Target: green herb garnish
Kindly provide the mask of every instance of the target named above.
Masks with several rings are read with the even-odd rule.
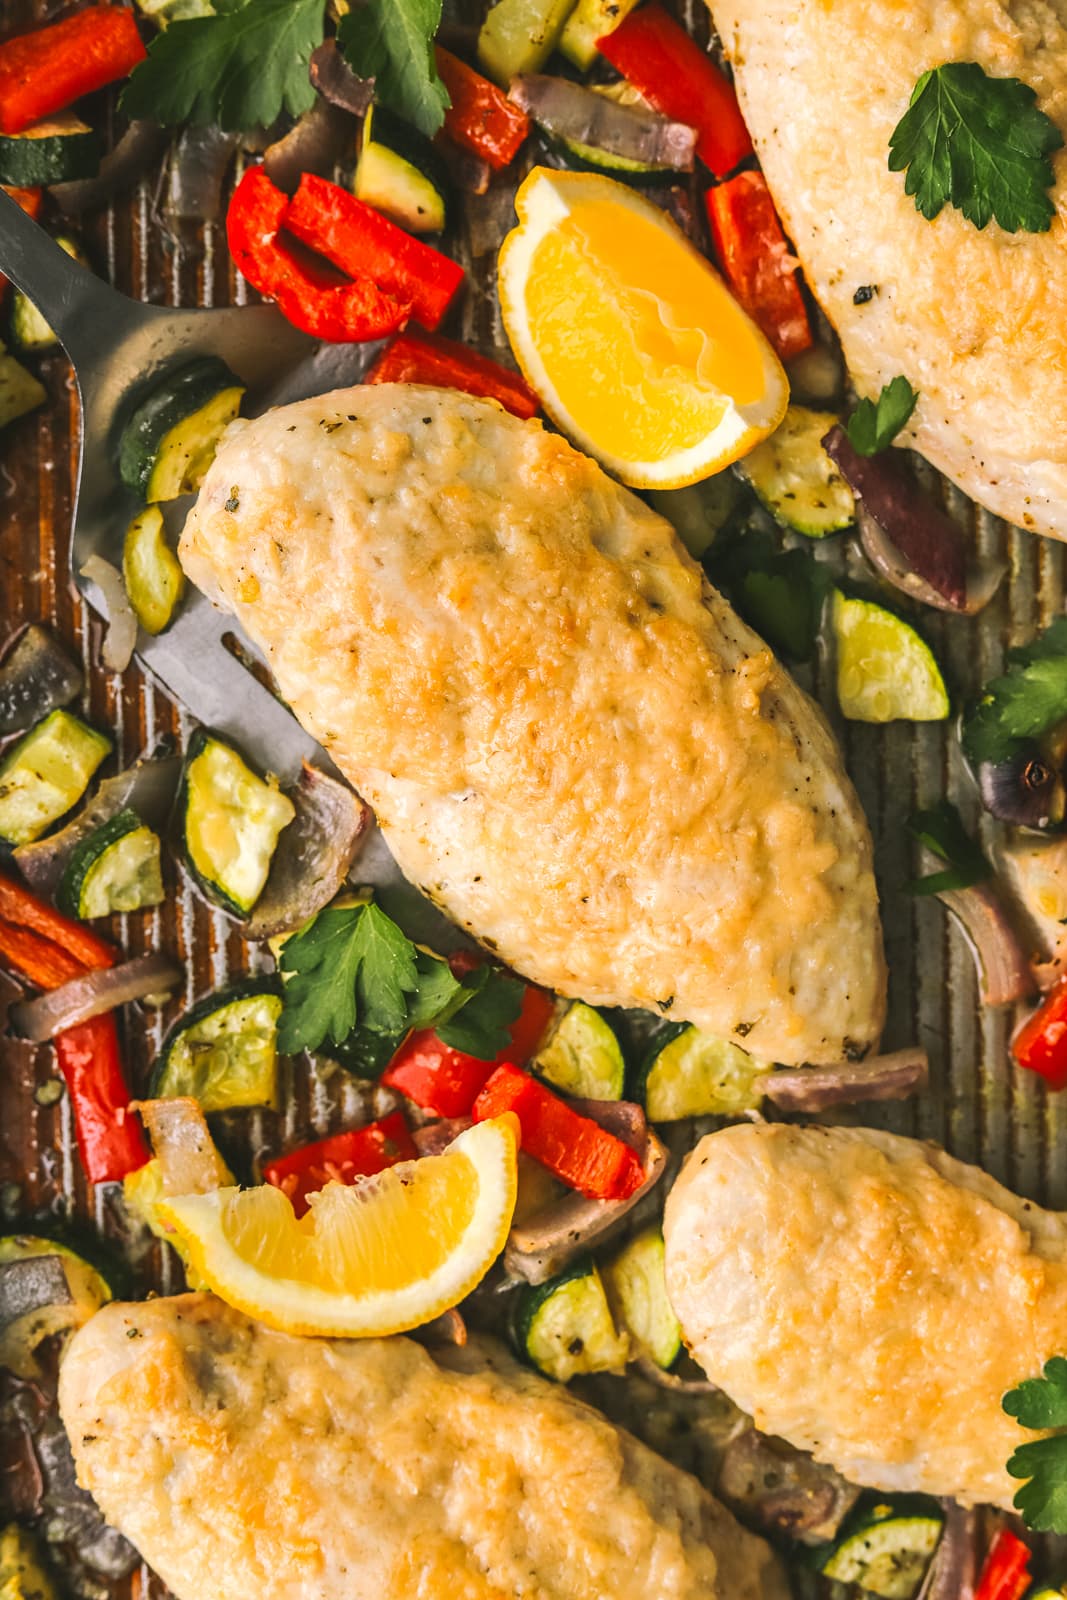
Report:
[[[900,375],[884,386],[876,402],[861,398],[845,426],[849,441],[858,454],[869,457],[887,449],[911,416],[918,398],[907,378]]]
[[[450,102],[448,93],[436,70],[433,41],[441,19],[442,0],[367,0],[342,18],[338,31],[338,43],[352,69],[364,77],[374,77],[376,98],[415,126],[430,137],[441,127]]]
[[[1022,742],[1040,736],[1067,717],[1067,617],[1060,617],[1027,646],[1008,652],[1006,673],[990,682],[963,722],[961,737],[965,753],[973,763],[1006,761],[1016,754]]]
[[[1060,1430],[1046,1438],[1029,1442],[1018,1447],[1007,1462],[1007,1471],[1012,1477],[1028,1480],[1016,1491],[1013,1502],[1029,1528],[1041,1532],[1067,1533],[1067,1359],[1059,1355],[1046,1362],[1041,1378],[1027,1379],[1004,1395],[1001,1407],[1024,1427],[1037,1430],[1052,1429]]]
[[[1049,155],[1063,145],[1063,136],[1053,121],[1037,107],[1035,90],[1016,78],[991,77],[975,62],[953,62],[927,72],[917,82],[908,110],[891,134],[889,166],[892,171],[908,170],[904,190],[915,198],[916,208],[929,220],[950,203],[980,230],[993,218],[1007,231],[1046,232],[1056,211],[1049,194],[1054,177]]]
[[[279,960],[286,981],[277,1041],[284,1053],[344,1046],[355,1061],[372,1062],[381,1058],[381,1038],[399,1041],[410,1029],[434,1028],[445,1043],[488,1061],[508,1044],[509,1028],[521,1011],[523,988],[521,981],[485,964],[457,979],[445,960],[417,948],[379,906],[369,903],[348,907],[326,908],[286,941]]]
[[[918,896],[932,895],[970,887],[992,876],[992,868],[980,846],[966,831],[957,808],[945,798],[934,807],[911,814],[906,823],[908,831],[924,846],[947,864],[947,869],[910,882],[906,887],[908,893]]]
[[[800,549],[782,550],[774,537],[760,526],[741,526],[725,530],[704,559],[711,581],[721,590],[745,622],[758,633],[778,655],[793,661],[807,661],[813,654],[826,594],[832,583],[828,568]]]

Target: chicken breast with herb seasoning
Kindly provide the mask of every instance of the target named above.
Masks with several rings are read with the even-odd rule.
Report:
[[[181,1600],[422,1600],[429,1596],[484,1600],[785,1600],[788,1591],[770,1547],[746,1531],[699,1485],[557,1386],[520,1367],[498,1346],[474,1342],[433,1355],[409,1339],[335,1341],[297,1338],[269,1331],[207,1295],[189,1295],[137,1305],[111,1304],[75,1336],[61,1370],[60,1399],[81,1482]]]
[[[181,558],[192,580],[236,616],[264,650],[288,702],[373,808],[401,868],[459,923],[531,980],[592,1003],[655,1008],[745,1043],[755,1055],[790,1063],[827,1062],[868,1048],[881,1033],[885,979],[869,833],[823,716],[706,581],[667,523],[559,437],[458,392],[385,385],[352,389],[278,410],[228,430],[181,537]]]
[[[860,394],[872,397],[900,373],[920,392],[917,409],[898,442],[911,444],[980,504],[1025,528],[1067,539],[1067,236],[1064,220],[1067,150],[1053,156],[1055,217],[1049,232],[1005,232],[995,221],[980,230],[949,204],[930,222],[905,191],[905,173],[889,171],[889,141],[923,72],[947,63],[975,62],[994,78],[1018,78],[1036,90],[1040,108],[1067,133],[1067,3],[1041,0],[893,0],[892,4],[861,5],[843,0],[708,0],[735,75],[741,106],[771,190],[813,292],[842,339],[849,372]]]
[[[1067,1216],[1043,1210],[930,1144],[870,1129],[763,1125],[736,1126],[705,1137],[691,1154],[666,1203],[665,1228],[667,1286],[687,1344],[710,1378],[767,1433],[780,1436],[857,1483],[883,1491],[911,1491],[1010,1508],[1018,1483],[1005,1469],[1014,1449],[1033,1437],[1002,1410],[1002,1396],[1067,1348]]]

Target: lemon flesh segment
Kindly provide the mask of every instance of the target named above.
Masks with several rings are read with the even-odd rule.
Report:
[[[928,646],[906,622],[877,604],[833,592],[832,619],[837,658],[837,694],[845,718],[881,724],[895,720],[926,721],[944,720],[950,713],[950,701],[940,668]]]
[[[292,1333],[343,1336],[380,1336],[417,1327],[457,1303],[476,1286],[504,1247],[516,1204],[518,1122],[509,1113],[464,1131],[442,1155],[399,1164],[352,1186],[330,1183],[312,1197],[309,1212],[298,1220],[286,1195],[269,1185],[247,1190],[228,1189],[160,1201],[159,1212],[187,1248],[193,1274],[231,1305],[271,1327]]]
[[[701,479],[737,460],[777,428],[788,403],[788,381],[772,349],[714,270],[664,214],[620,183],[597,175],[554,172],[535,167],[515,199],[519,222],[501,246],[498,279],[504,323],[517,360],[554,421],[580,446],[626,483],[640,487],[675,487]]]

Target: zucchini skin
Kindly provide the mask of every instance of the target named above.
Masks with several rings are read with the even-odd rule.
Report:
[[[214,357],[202,357],[189,362],[176,371],[165,374],[136,406],[123,429],[119,449],[119,473],[124,484],[143,499],[148,497],[150,484],[160,450],[169,431],[191,417],[222,391],[242,387],[225,363]]]
[[[212,1016],[241,1001],[267,996],[283,997],[283,986],[276,974],[261,974],[243,978],[196,1001],[176,1022],[167,1033],[151,1070],[148,1087],[148,1098],[165,1098],[166,1079],[174,1046],[188,1032]]]
[[[57,905],[70,916],[81,919],[92,914],[87,910],[84,900],[86,881],[92,871],[110,852],[112,848],[130,835],[141,831],[152,832],[133,809],[126,807],[90,834],[73,850],[56,895]],[[156,839],[156,854],[158,862],[158,839]]]
[[[208,900],[239,920],[246,920],[252,908],[241,903],[230,894],[222,884],[207,876],[196,863],[188,843],[187,822],[191,802],[190,787],[190,774],[197,759],[213,744],[225,747],[237,757],[258,782],[264,782],[231,742],[201,726],[195,729],[189,741],[175,800],[174,811],[183,862],[197,886]]]
[[[447,169],[439,154],[421,132],[376,103],[368,114],[364,131],[364,142],[356,172],[355,191],[358,197],[386,212],[414,232],[436,232],[447,224],[452,191]],[[404,180],[414,184],[420,183],[434,192],[440,215],[429,220],[400,192]],[[396,169],[392,187],[379,173],[368,185],[368,167],[377,161],[379,154]],[[409,177],[404,168],[411,169]]]
[[[0,763],[0,839],[15,845],[32,842],[41,836],[82,799],[97,769],[113,749],[112,741],[66,708],[56,708],[19,738]],[[53,776],[42,771],[39,752],[43,742],[51,739],[57,729],[61,730],[60,739],[67,739],[62,754],[69,763],[68,787],[62,788]],[[12,778],[28,767],[31,781],[29,788],[12,787]],[[29,802],[19,820],[20,800]],[[75,754],[80,764],[76,770],[73,764]],[[34,783],[39,798],[34,802]],[[56,798],[46,801],[49,794]]]
[[[14,187],[33,188],[94,176],[99,168],[101,150],[99,137],[94,129],[52,134],[38,139],[21,136],[0,135],[0,183]]]

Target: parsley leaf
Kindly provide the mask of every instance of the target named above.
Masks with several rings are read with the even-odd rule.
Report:
[[[1030,1441],[1018,1447],[1007,1462],[1007,1471],[1013,1477],[1027,1480],[1016,1492],[1013,1502],[1029,1528],[1043,1532],[1067,1533],[1067,1433],[1060,1431],[1046,1438]],[[1004,1395],[1001,1407],[1024,1427],[1034,1429],[1067,1429],[1067,1359],[1058,1355],[1045,1363],[1042,1377],[1025,1380]]]
[[[379,1033],[395,1033],[407,1027],[407,994],[419,987],[415,947],[385,913],[371,903],[349,908],[327,908],[284,944],[281,957],[282,972],[291,974],[284,988],[285,1001],[279,1024],[278,1047],[285,1053],[317,1049],[326,1039],[339,1046],[359,1023]]]
[[[758,525],[740,524],[722,531],[705,558],[705,567],[713,584],[720,589],[741,617],[770,645],[777,655],[796,661],[807,661],[813,653],[826,593],[831,584],[829,569],[799,549],[783,551],[770,533]]]
[[[872,456],[886,449],[910,418],[919,396],[904,375],[899,375],[883,388],[876,402],[865,398],[860,400],[846,425],[846,433],[854,449],[862,456]]]
[[[445,1044],[483,1060],[491,1060],[510,1043],[510,1026],[518,1019],[522,1006],[525,987],[521,980],[491,967],[484,966],[465,976],[464,987],[468,989],[468,998],[450,1018],[436,1024],[436,1032]]]
[[[981,230],[994,218],[1005,231],[1047,232],[1056,211],[1048,193],[1055,177],[1048,155],[1062,146],[1064,137],[1049,117],[1036,106],[1036,91],[1016,78],[990,77],[976,62],[953,62],[926,72],[917,83],[908,109],[890,136],[890,171],[908,170],[904,190],[915,198],[916,208],[928,219],[934,219],[948,202]]]
[[[441,20],[442,0],[368,0],[343,16],[338,31],[338,43],[349,65],[362,77],[374,77],[376,98],[430,137],[441,127],[451,99],[436,70],[433,41]]]
[[[957,808],[945,798],[936,807],[914,813],[906,822],[907,830],[930,851],[948,864],[947,870],[925,876],[908,884],[907,892],[918,897],[952,890],[966,888],[983,881],[992,875],[992,868],[981,848],[965,830]]]
[[[311,52],[323,41],[325,0],[215,0],[215,15],[174,21],[150,43],[147,58],[135,68],[122,94],[121,108],[129,118],[152,118],[169,126],[180,123],[217,124],[225,130],[243,130],[272,124],[284,109],[297,118],[311,107],[316,97],[308,75]]]
[[[1006,674],[990,682],[977,704],[965,717],[961,733],[963,747],[971,762],[1002,762],[1018,752],[1020,742],[1041,735],[1067,717],[1067,617],[1060,617],[1029,645],[1008,653]]]

